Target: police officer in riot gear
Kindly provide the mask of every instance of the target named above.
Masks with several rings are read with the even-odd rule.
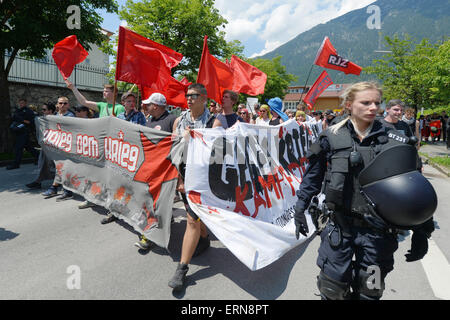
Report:
[[[308,153],[309,165],[297,194],[298,198],[294,217],[295,221],[297,239],[300,233],[306,235],[309,231],[304,213],[314,196],[322,191],[325,195],[324,208],[323,212],[328,216],[328,222],[320,233],[321,241],[317,263],[321,270],[317,282],[322,298],[327,299],[340,300],[353,298],[374,300],[382,297],[385,277],[393,268],[394,263],[393,254],[398,249],[397,234],[398,228],[413,230],[411,251],[407,254],[407,262],[421,259],[427,252],[427,240],[434,229],[432,215],[437,205],[436,195],[431,185],[423,206],[410,219],[408,213],[399,209],[401,218],[396,220],[392,214],[393,210],[381,212],[383,199],[374,199],[374,192],[386,187],[386,183],[389,179],[412,180],[402,175],[414,175],[414,183],[425,184],[429,182],[419,173],[420,162],[415,149],[407,143],[415,143],[393,129],[385,126],[375,118],[381,102],[382,90],[373,82],[360,82],[349,87],[341,97],[344,108],[349,111],[350,116],[329,128],[321,134],[319,141],[312,145]],[[407,167],[397,166],[391,170],[373,163],[384,157],[377,157],[390,149],[389,157],[401,153],[397,147],[405,145],[405,152],[410,156]],[[373,173],[378,170],[372,168],[379,168],[381,174]],[[405,162],[403,157],[400,162]]]

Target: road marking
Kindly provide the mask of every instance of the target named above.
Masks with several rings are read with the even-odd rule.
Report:
[[[446,300],[450,300],[450,266],[445,256],[441,251],[433,239],[429,239],[428,242],[429,247],[428,252],[425,256],[421,261],[423,267],[427,276],[429,282],[433,291],[434,295],[438,298]]]

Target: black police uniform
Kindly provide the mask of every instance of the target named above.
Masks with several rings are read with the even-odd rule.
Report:
[[[358,137],[350,120],[334,134],[327,130],[322,133],[317,143],[312,145],[308,153],[309,165],[297,194],[298,198],[295,217],[297,221],[300,215],[309,205],[313,196],[318,194],[322,189],[326,197],[325,202],[334,214],[320,234],[321,242],[317,264],[321,269],[318,279],[318,286],[322,297],[326,299],[347,299],[351,297],[361,299],[379,299],[383,293],[385,276],[393,269],[394,260],[393,255],[398,247],[396,230],[377,215],[361,193],[358,178],[360,172],[375,156],[394,145],[407,143],[408,139],[392,128],[385,127],[380,121],[375,120],[371,131],[361,142]],[[379,280],[369,287],[366,281],[371,279],[372,272],[378,272]],[[420,163],[418,156],[417,166],[419,169]],[[353,289],[352,297],[349,289]]]
[[[19,167],[21,162],[24,148],[31,153],[34,157],[37,162],[39,156],[39,152],[32,147],[30,140],[30,134],[34,126],[34,121],[35,115],[32,110],[25,106],[25,107],[16,109],[12,117],[13,122],[18,123],[23,125],[20,130],[15,130],[12,132],[16,135],[15,148],[15,158],[14,162],[13,167]],[[27,120],[31,123],[29,124],[24,123],[24,120]]]

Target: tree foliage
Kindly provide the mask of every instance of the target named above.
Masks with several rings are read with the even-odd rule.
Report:
[[[366,72],[376,75],[383,83],[384,95],[386,100],[395,99],[402,99],[409,105],[418,109],[422,108],[426,109],[449,104],[450,92],[450,41],[448,40],[432,44],[426,39],[417,44],[408,36],[401,40],[397,35],[391,38],[386,35],[385,40],[388,49],[388,53],[384,54],[383,58],[373,60],[372,66],[366,68]]]
[[[293,82],[298,80],[295,76],[291,74],[286,72],[286,67],[281,64],[281,55],[270,60],[268,59],[256,58],[258,59],[248,59],[246,62],[254,66],[263,72],[267,74],[267,80],[264,92],[264,94],[258,96],[258,100],[262,103],[266,103],[270,98],[278,97],[283,99],[286,94],[288,86]],[[241,102],[246,101],[247,95],[241,94]]]
[[[84,47],[88,49],[90,43],[101,45],[107,39],[100,31],[102,18],[95,10],[104,9],[108,12],[117,12],[118,6],[114,0],[41,0],[37,1],[23,0],[2,0],[0,4],[0,122],[0,152],[5,152],[11,141],[8,132],[10,117],[10,104],[8,75],[14,59],[18,56],[22,56],[30,58],[42,58],[45,54],[47,49],[52,48],[55,43],[70,35],[75,34]],[[72,14],[67,12],[68,6],[77,6],[80,10],[80,28],[68,29],[67,20]]]
[[[208,46],[211,54],[224,59],[230,58],[232,54],[241,56],[244,48],[239,41],[226,42],[223,28],[228,22],[222,17],[214,6],[214,0],[143,0],[139,2],[128,0],[126,4],[119,12],[120,18],[126,21],[130,29],[145,37],[162,44],[184,55],[184,58],[180,65],[173,69],[174,73],[179,73],[186,76],[193,81],[199,65],[202,53],[204,36],[208,35]]]

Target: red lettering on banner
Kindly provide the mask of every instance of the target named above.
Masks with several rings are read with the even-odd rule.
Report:
[[[266,199],[266,204],[269,209],[270,207],[271,209],[272,205],[269,194],[268,193],[268,183],[264,180],[262,176],[258,176],[258,180],[262,187],[263,187],[265,199]]]
[[[62,130],[60,124],[57,124],[57,130],[50,129],[46,129],[43,134],[43,143],[49,146],[63,151],[69,153],[71,152],[72,144],[72,133],[68,132]]]
[[[250,214],[247,208],[244,203],[245,197],[248,191],[248,184],[245,184],[245,186],[243,192],[241,192],[241,188],[240,186],[236,186],[235,190],[236,200],[236,206],[234,210],[234,212],[241,213],[246,216],[250,216]]]
[[[188,196],[190,201],[197,204],[201,204],[201,194],[199,192],[193,191],[189,191],[189,192]]]
[[[76,140],[76,146],[77,154],[87,157],[92,158],[99,158],[99,152],[98,141],[96,140],[94,136],[93,136],[78,134]]]
[[[293,179],[286,172],[283,167],[280,166],[278,169],[282,176],[284,176],[290,185],[291,187],[292,192],[292,196],[294,196],[296,195],[295,190],[292,184]]]
[[[252,218],[255,218],[257,215],[259,210],[259,206],[264,205],[265,208],[267,208],[266,202],[264,200],[259,194],[256,190],[255,186],[255,182],[253,180],[253,185],[254,195],[253,197],[254,201],[255,211],[253,215],[252,214]]]
[[[137,164],[139,157],[139,147],[135,145],[132,145],[125,141],[119,139],[115,139],[111,137],[107,137],[104,139],[105,153],[105,160],[109,161],[116,164],[130,172],[135,172],[137,168]]]

